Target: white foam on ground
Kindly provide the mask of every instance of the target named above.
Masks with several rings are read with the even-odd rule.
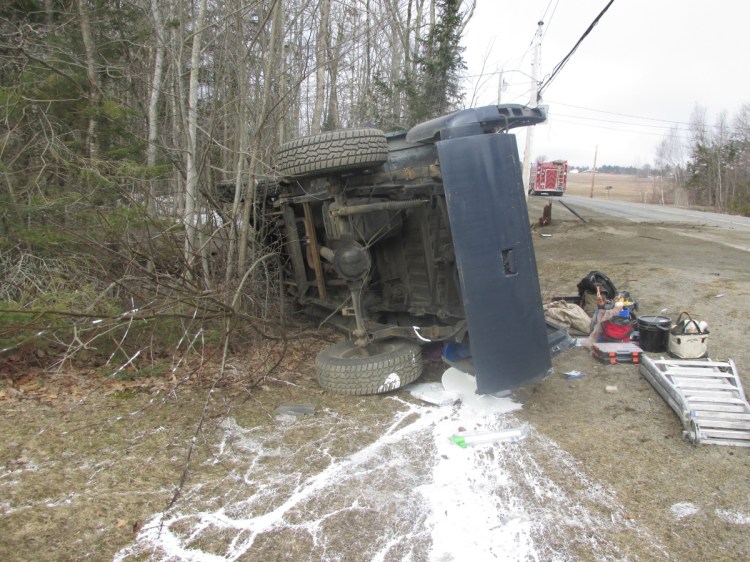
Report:
[[[654,544],[653,539],[628,519],[613,493],[588,479],[575,459],[531,428],[528,439],[519,443],[488,444],[464,449],[450,442],[450,436],[461,431],[488,431],[521,425],[513,412],[522,406],[507,397],[461,395],[461,404],[453,407],[424,406],[393,397],[400,409],[387,424],[343,417],[327,409],[294,424],[244,428],[229,418],[222,423],[215,453],[231,471],[221,480],[187,486],[178,504],[167,513],[154,515],[143,527],[133,545],[120,551],[114,560],[138,559],[203,561],[257,559],[259,546],[286,532],[308,538],[307,560],[344,560],[353,553],[340,547],[357,541],[358,560],[496,561],[571,560],[583,551],[593,560],[626,559],[614,541],[624,533],[637,534],[640,543]],[[323,429],[319,438],[292,449],[283,447],[285,432],[298,430],[300,423]],[[555,472],[566,476],[564,488],[534,455],[555,459]],[[349,454],[337,454],[336,440],[363,443]],[[666,558],[660,547],[654,546],[652,559]],[[200,482],[199,468],[193,468],[193,481]],[[281,556],[285,547],[281,542],[275,555]],[[576,544],[577,551],[569,551],[569,544]]]
[[[459,408],[455,415],[437,422],[433,430],[437,461],[431,470],[432,482],[419,488],[431,510],[426,522],[430,526],[432,539],[431,560],[518,560],[537,559],[531,535],[531,524],[528,513],[516,501],[502,502],[502,492],[508,490],[510,476],[507,472],[492,466],[492,462],[484,453],[489,448],[501,454],[520,444],[488,445],[464,449],[452,443],[449,438],[463,427],[479,430],[495,429],[501,420],[483,417],[466,408]]]
[[[724,521],[731,524],[740,525],[750,525],[750,515],[741,513],[736,511],[728,510],[718,509],[714,511],[718,517]]]
[[[682,502],[674,504],[671,508],[671,512],[676,520],[680,520],[697,514],[701,511],[699,507],[689,502]]]

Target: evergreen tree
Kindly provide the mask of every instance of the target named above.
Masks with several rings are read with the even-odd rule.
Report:
[[[437,0],[438,13],[435,23],[422,43],[421,55],[417,58],[418,74],[415,83],[405,85],[408,99],[409,120],[413,124],[454,111],[460,108],[463,98],[460,83],[460,74],[466,67],[462,54],[464,48],[460,46],[460,42],[463,23],[463,15],[460,11],[461,0]]]

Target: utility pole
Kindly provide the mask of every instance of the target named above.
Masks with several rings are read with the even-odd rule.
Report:
[[[503,80],[503,76],[504,70],[501,69],[499,75],[498,85],[498,89],[497,104],[500,105],[501,103],[502,96],[502,92],[504,88]]]
[[[595,148],[594,161],[592,171],[592,178],[591,187],[590,198],[593,198],[594,194],[594,188],[596,173],[596,165],[598,149],[598,145],[597,144]]]
[[[543,21],[539,21],[537,30],[534,39],[534,46],[532,62],[531,91],[531,98],[529,103],[529,107],[536,108],[538,104],[538,95],[541,51],[542,31]],[[522,175],[525,195],[528,197],[530,174],[530,164],[531,154],[533,147],[533,140],[534,126],[528,126],[526,132],[526,140],[524,154]]]

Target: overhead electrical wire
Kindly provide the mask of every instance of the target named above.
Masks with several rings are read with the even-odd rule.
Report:
[[[586,117],[578,115],[565,114],[561,113],[556,113],[555,116],[565,117],[575,119],[583,119],[593,121],[623,125],[652,128],[653,129],[661,129],[670,128],[671,125],[664,125],[640,123],[625,121],[621,121],[591,117]],[[681,131],[685,131],[689,129],[672,126],[671,127]]]
[[[549,5],[551,4],[552,0],[551,0],[547,7],[541,21],[545,22],[545,28],[544,32],[542,36],[542,41],[549,30],[558,6],[559,4],[559,0],[557,0],[550,16],[549,20],[546,19],[546,14],[549,9]]]
[[[690,128],[685,126],[654,125],[629,122],[625,122],[562,114],[555,114],[554,121],[579,126],[600,128],[623,133],[629,133],[649,135],[658,135],[662,136],[675,135],[684,140],[693,140],[695,132]],[[723,130],[727,135],[740,135],[745,134],[743,130],[732,127],[728,127]],[[721,132],[721,128],[716,125],[707,125],[704,130]],[[623,128],[622,126],[656,129],[651,131],[628,129]],[[595,124],[593,122],[604,123],[608,123],[614,126]],[[661,132],[657,131],[661,128]]]
[[[596,109],[558,102],[551,103],[597,113],[601,113],[656,123],[662,123],[661,125],[611,120],[592,117],[558,114],[561,122],[581,126],[592,127],[627,133],[658,136],[665,136],[664,132],[638,130],[626,130],[615,125],[622,125],[639,128],[662,129],[662,130],[671,129],[671,134],[683,140],[690,140],[689,134],[692,124],[687,122],[647,117]],[[559,73],[584,40],[598,23],[614,2],[614,0],[609,1],[587,28],[567,55],[556,65],[551,73],[538,87],[537,94],[540,98],[543,91]],[[496,71],[473,76],[467,76],[463,78],[477,78],[511,72],[525,73],[519,70],[511,70],[503,69]],[[560,0],[556,0],[552,13],[545,29],[545,35],[549,28],[549,24],[555,14]],[[549,0],[541,20],[542,22],[550,10],[553,0]],[[584,123],[580,121],[593,121],[601,123],[610,123],[616,127],[609,127],[605,125],[589,123]],[[531,91],[527,90],[526,92],[516,95],[514,101],[524,98]],[[529,54],[534,40],[521,56],[521,61]],[[579,121],[571,121],[566,119],[571,119]]]
[[[604,8],[592,22],[567,55],[555,66],[551,73],[543,83],[539,87],[537,93],[538,98],[541,98],[543,91],[556,76],[565,65],[583,41],[590,33],[612,4],[613,4],[614,0],[610,0]]]
[[[647,117],[623,113],[609,111],[590,108],[588,107],[576,105],[550,100],[548,100],[548,103],[589,111],[597,113],[601,113],[623,117],[648,121],[667,123],[674,125],[680,125],[689,126],[692,124],[685,122]]]
[[[578,121],[569,120],[564,118],[556,118],[555,123],[563,123],[580,127],[587,127],[591,128],[602,129],[619,133],[651,136],[655,136],[664,138],[666,136],[664,132],[652,131],[641,131],[625,129],[621,127],[614,127],[590,123],[582,123]],[[691,137],[678,134],[674,137],[684,141],[690,141]],[[681,133],[686,133],[682,129]]]
[[[647,121],[652,123],[642,123],[604,119],[595,117],[589,117],[581,115],[567,115],[555,112],[555,116],[559,116],[576,119],[605,122],[638,127],[645,127],[659,129],[672,129],[679,133],[692,134],[693,132],[694,124],[689,122],[654,118],[624,113],[595,109],[592,108],[549,100],[550,104],[584,110],[584,111],[609,115],[642,121]],[[730,134],[744,133],[744,129],[735,125],[729,124],[722,128]],[[704,124],[704,129],[710,129],[719,130],[723,127],[718,124]],[[618,130],[614,128],[611,130]]]

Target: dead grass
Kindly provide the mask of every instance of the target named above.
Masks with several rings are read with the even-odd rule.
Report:
[[[219,375],[216,363],[181,366],[192,377],[137,377],[121,380],[90,371],[35,377],[33,372],[0,381],[0,560],[107,560],[133,542],[146,523],[169,505],[179,485],[187,452],[195,435],[195,445],[186,487],[176,506],[188,505],[190,491],[201,485],[203,505],[215,511],[227,506],[229,516],[244,517],[278,503],[284,494],[268,498],[267,507],[236,502],[261,494],[271,480],[243,481],[249,466],[263,462],[266,475],[290,477],[274,489],[292,491],[297,483],[375,441],[392,423],[397,402],[376,397],[340,397],[322,393],[313,380],[313,357],[327,342],[311,338],[282,346],[267,341],[232,357],[205,413],[206,395]],[[691,445],[682,439],[678,418],[632,365],[603,365],[581,350],[571,350],[554,359],[555,374],[517,394],[525,406],[521,416],[532,424],[539,436],[558,447],[532,452],[541,469],[602,519],[614,518],[610,532],[623,560],[750,560],[748,477],[750,458],[746,449]],[[542,288],[546,297],[576,293],[576,283],[591,270],[604,271],[619,288],[629,289],[646,315],[668,306],[673,315],[684,309],[711,326],[710,352],[717,359],[735,358],[747,388],[750,365],[745,322],[750,284],[748,253],[708,242],[696,226],[694,239],[678,235],[675,228],[596,219],[586,224],[558,209],[545,237],[534,237]],[[351,547],[389,514],[375,513],[368,494],[397,494],[425,483],[418,479],[402,481],[403,473],[423,475],[420,465],[431,453],[426,449],[407,461],[418,465],[400,472],[396,454],[392,481],[375,490],[352,486],[342,498],[335,489],[300,503],[283,516],[290,528],[272,530],[257,538],[250,560],[349,558]],[[274,427],[274,409],[284,403],[310,403],[326,415],[319,421],[285,429],[276,455],[260,456],[253,443]],[[571,552],[583,559],[591,559],[591,543],[576,525],[586,522],[569,521],[569,527],[548,532],[550,552]],[[196,544],[207,551],[224,552],[228,543],[248,535],[215,530],[202,535]],[[320,517],[322,533],[336,529],[326,552],[304,528],[311,515]],[[599,487],[612,491],[622,509],[592,500]],[[186,539],[194,529],[195,518],[175,522],[171,530]],[[694,515],[676,519],[671,507],[685,501],[698,508]],[[559,375],[574,368],[585,373],[584,378],[568,381]],[[436,363],[422,380],[435,380],[442,367]],[[133,559],[158,559],[161,553],[140,552]],[[544,201],[533,199],[531,216],[538,216]],[[227,482],[242,482],[242,499],[231,495],[239,492]],[[398,537],[400,518],[393,518],[391,532]],[[227,431],[226,420],[236,420],[238,432]],[[427,556],[429,537],[415,551]],[[205,412],[204,430],[196,434],[197,423]],[[528,488],[530,506],[538,491]],[[667,551],[652,550],[651,539]],[[635,524],[649,535],[632,532]],[[333,505],[336,517],[325,518]]]
[[[619,200],[632,202],[649,203],[658,201],[658,186],[652,178],[642,178],[630,175],[595,173],[568,174],[566,193],[574,195],[589,197],[593,194],[593,198]],[[605,188],[611,186],[610,191]]]

